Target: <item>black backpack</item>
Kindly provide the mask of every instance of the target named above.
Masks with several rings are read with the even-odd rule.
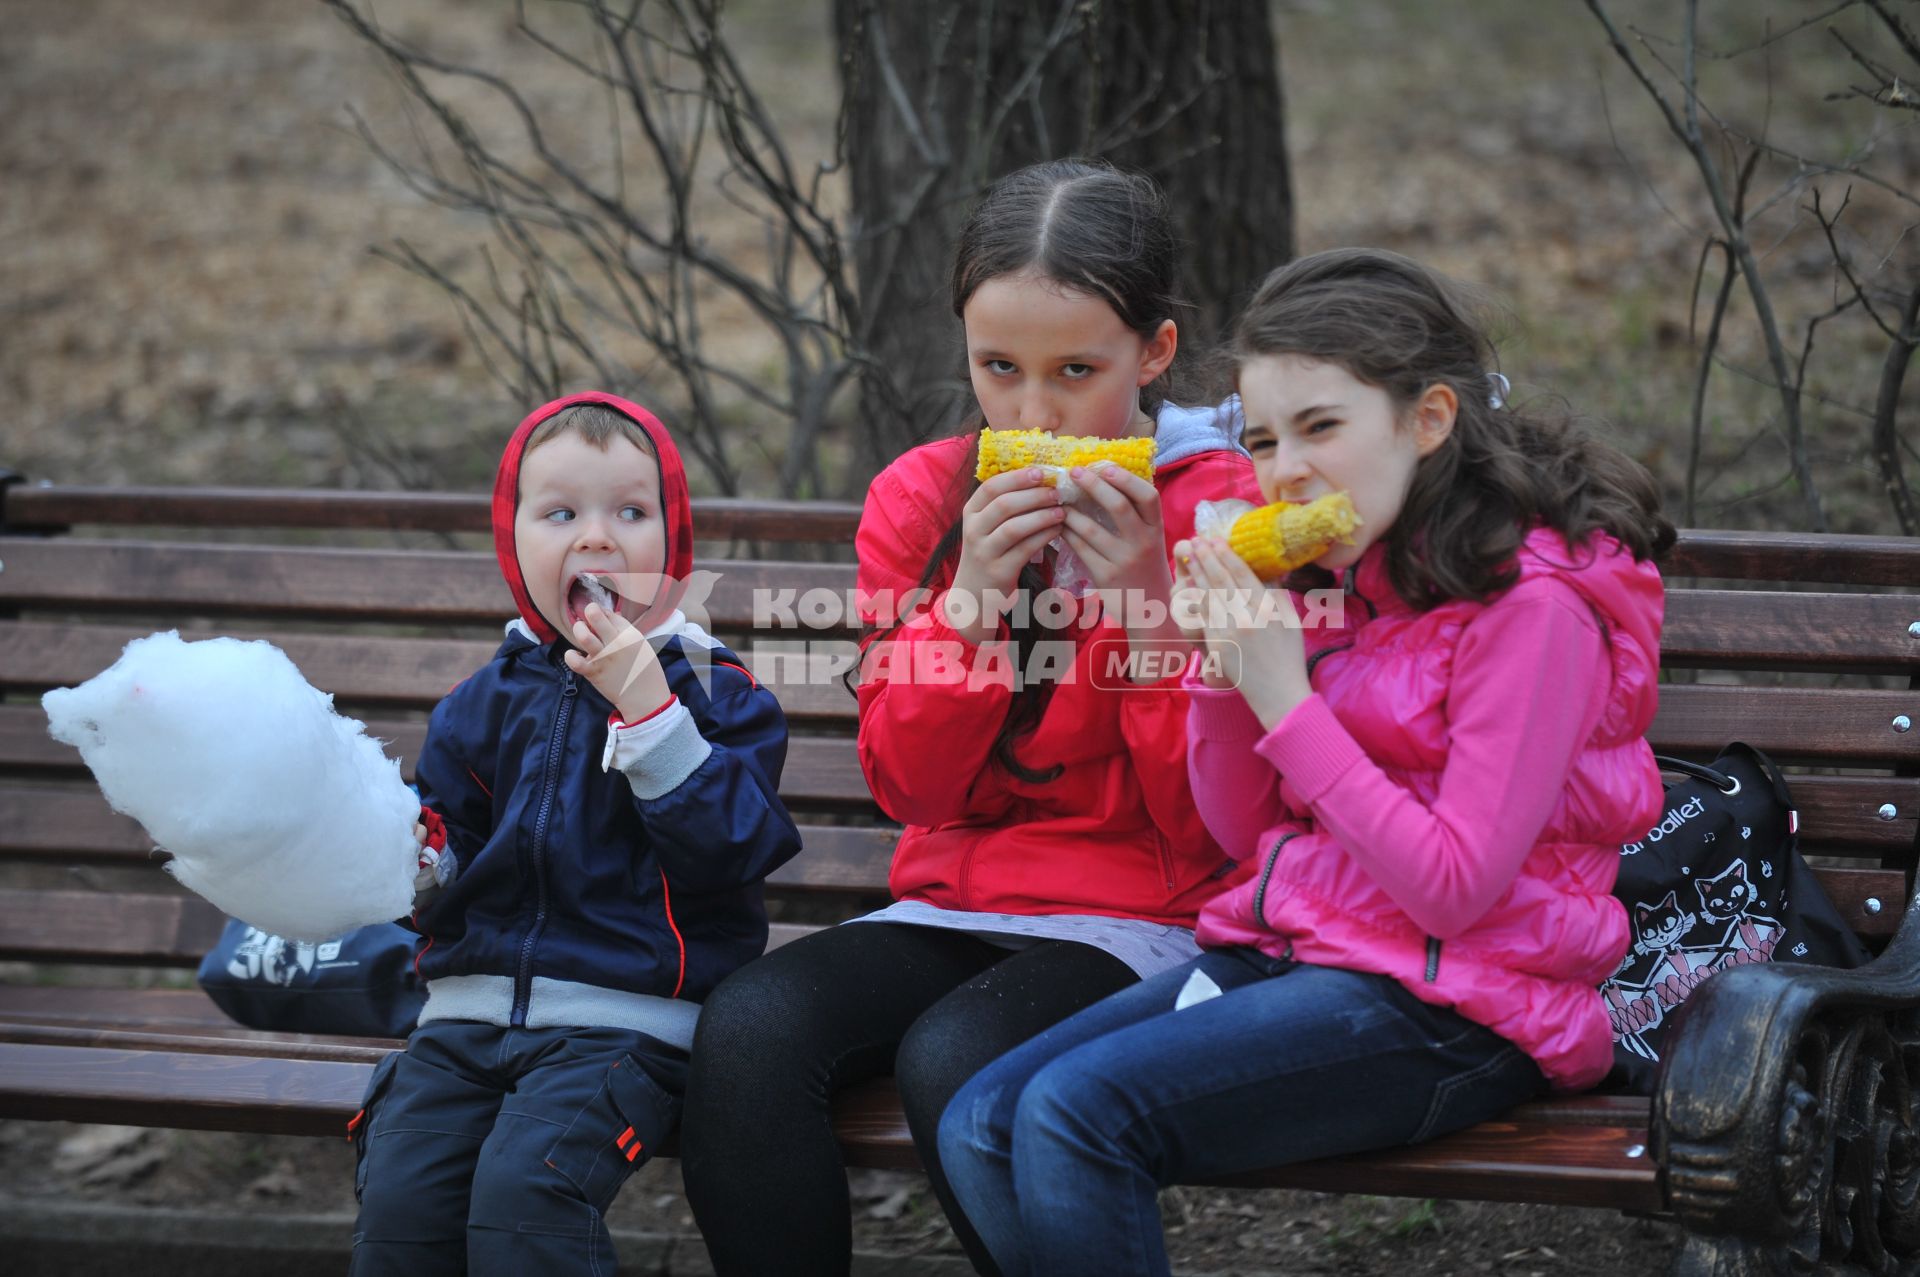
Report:
[[[1783,775],[1760,750],[1734,742],[1709,767],[1659,755],[1661,768],[1685,777],[1667,786],[1664,816],[1641,840],[1624,845],[1614,894],[1627,907],[1632,942],[1621,966],[1601,987],[1615,1034],[1615,1064],[1604,1089],[1650,1094],[1672,1017],[1693,989],[1714,972],[1753,961],[1792,961],[1848,968],[1866,962],[1869,952],[1831,903],[1797,850],[1798,819]]]

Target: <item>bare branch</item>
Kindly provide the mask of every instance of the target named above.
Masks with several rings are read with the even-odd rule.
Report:
[[[1603,113],[1614,152],[1629,169],[1635,168],[1619,137],[1611,111],[1610,97],[1606,89],[1605,76],[1596,72],[1596,82],[1601,98]],[[1675,225],[1693,235],[1701,233],[1669,205],[1649,175],[1643,171],[1637,174],[1649,193]]]
[[[1879,17],[1910,60],[1920,67],[1920,38],[1895,14],[1888,9],[1883,0],[1866,0],[1869,8]]]
[[[1831,8],[1775,33],[1770,31],[1760,42],[1723,52],[1715,52],[1703,49],[1699,55],[1714,60],[1731,60],[1758,51],[1765,50],[1804,29],[1822,23],[1863,2],[1863,0],[1844,0]]]
[[[1829,33],[1847,52],[1853,61],[1879,82],[1875,88],[1867,89],[1850,85],[1848,94],[1827,94],[1827,100],[1843,99],[1847,97],[1859,97],[1883,106],[1911,110],[1920,110],[1920,102],[1903,88],[1896,73],[1862,54],[1837,29],[1830,29]]]
[[[1761,276],[1743,220],[1725,190],[1721,174],[1697,126],[1699,106],[1693,51],[1697,24],[1697,0],[1687,0],[1685,34],[1685,76],[1682,82],[1684,120],[1646,73],[1598,0],[1586,0],[1588,7],[1607,32],[1615,50],[1658,105],[1671,130],[1692,155],[1730,251],[1739,268],[1760,324],[1769,362],[1779,385],[1791,461],[1811,525],[1824,532],[1828,523],[1807,459],[1797,382],[1790,374],[1788,359],[1768,290]]]
[[[1914,281],[1900,312],[1900,329],[1890,344],[1882,368],[1875,407],[1872,449],[1891,505],[1904,535],[1920,535],[1920,509],[1905,478],[1897,429],[1899,403],[1904,380],[1920,337],[1915,321],[1920,318],[1920,281]]]
[[[738,473],[729,453],[728,405],[742,400],[787,423],[790,444],[781,469],[784,491],[819,479],[816,444],[839,386],[885,376],[852,336],[861,315],[836,221],[819,203],[826,163],[802,178],[774,122],[718,32],[718,7],[710,0],[565,0],[586,19],[580,41],[565,37],[517,2],[518,33],[609,104],[597,169],[560,150],[517,85],[483,67],[462,65],[392,37],[352,0],[326,0],[349,29],[384,59],[401,86],[410,119],[416,106],[439,129],[434,145],[414,127],[416,163],[391,152],[357,116],[358,131],[376,156],[426,200],[486,217],[500,256],[482,249],[478,289],[406,244],[381,254],[447,292],[494,380],[519,400],[556,388],[584,367],[598,383],[619,390],[649,375],[647,368],[626,367],[599,338],[622,333],[645,345],[654,370],[671,377],[688,409],[679,427],[684,447],[724,492],[737,491]],[[704,354],[706,309],[724,299],[743,307],[780,351],[781,376],[727,367]],[[708,190],[761,222],[764,261],[716,251],[699,229]],[[508,111],[505,133],[456,108],[431,76],[478,84]],[[630,198],[625,148],[636,138],[655,179],[643,206]]]
[[[1851,187],[1844,193],[1842,207],[1829,219],[1823,214],[1819,189],[1815,189],[1810,210],[1823,231],[1834,263],[1852,290],[1854,297],[1874,322],[1890,340],[1899,340],[1899,334],[1885,322],[1868,297],[1863,286],[1853,272],[1847,255],[1837,242],[1836,228],[1851,198]]]
[[[1702,444],[1705,397],[1722,324],[1738,274],[1732,255],[1724,241],[1713,240],[1704,245],[1700,264],[1703,271],[1707,255],[1713,248],[1721,248],[1724,258],[1722,278],[1711,314],[1696,375],[1690,409],[1690,433],[1683,517],[1685,526],[1695,527],[1698,472]],[[1700,276],[1696,272],[1696,294]]]

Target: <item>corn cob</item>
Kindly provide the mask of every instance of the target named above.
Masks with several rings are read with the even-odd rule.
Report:
[[[1348,494],[1340,491],[1303,504],[1276,503],[1247,512],[1234,521],[1228,533],[1228,545],[1262,580],[1273,580],[1322,556],[1336,540],[1350,540],[1350,533],[1362,522]]]
[[[1069,467],[1090,465],[1101,460],[1109,461],[1151,483],[1155,441],[1151,436],[1110,439],[1074,436],[1057,436],[1038,430],[996,431],[983,427],[980,433],[977,478],[982,481],[1008,471],[1034,465],[1059,468],[1061,474]],[[1060,473],[1049,473],[1048,486],[1057,486]]]

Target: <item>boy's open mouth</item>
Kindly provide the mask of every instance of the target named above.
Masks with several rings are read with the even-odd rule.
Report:
[[[587,572],[578,574],[570,581],[566,594],[565,606],[569,625],[583,619],[587,606],[597,602],[609,615],[618,615],[624,598],[614,587],[614,578],[608,573]]]

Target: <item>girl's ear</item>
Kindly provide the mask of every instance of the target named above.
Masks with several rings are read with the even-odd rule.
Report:
[[[1162,321],[1152,337],[1145,343],[1137,381],[1138,386],[1144,387],[1163,374],[1173,361],[1177,348],[1177,329],[1173,320],[1167,319]]]
[[[1456,421],[1459,404],[1457,395],[1451,386],[1443,382],[1436,382],[1428,387],[1415,402],[1412,414],[1412,422],[1418,456],[1424,458],[1438,450],[1451,435]]]

